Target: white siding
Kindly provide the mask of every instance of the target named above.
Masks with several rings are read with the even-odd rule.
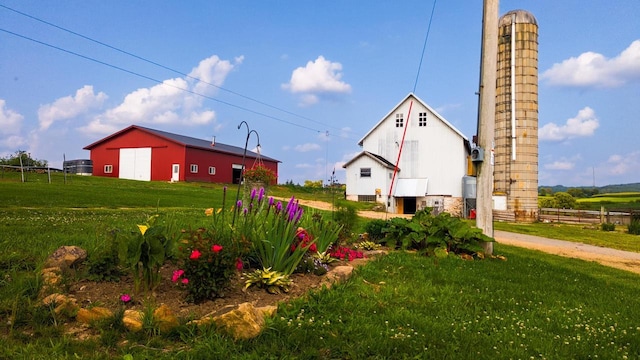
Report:
[[[466,153],[462,136],[414,99],[411,113],[409,118],[409,105],[411,97],[406,102],[400,105],[397,110],[389,114],[385,120],[363,140],[363,150],[378,154],[394,163],[397,161],[401,140],[405,137],[399,164],[400,171],[398,178],[429,178],[428,194],[449,195],[456,197],[461,196],[461,180],[466,172]],[[427,126],[420,127],[418,123],[418,116],[420,112],[427,112]],[[405,127],[396,127],[395,113],[403,113]],[[406,135],[404,132],[407,125]]]

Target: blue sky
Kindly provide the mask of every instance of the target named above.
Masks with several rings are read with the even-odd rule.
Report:
[[[245,120],[259,135],[263,155],[281,160],[279,181],[327,180],[335,167],[338,181],[345,181],[342,165],[360,151],[357,141],[415,87],[415,93],[469,138],[476,132],[482,10],[482,0],[437,1],[419,74],[418,70],[433,1],[237,1],[59,1],[0,0],[0,157],[22,149],[58,168],[65,154],[67,159],[89,158],[83,147],[113,132],[134,124],[186,135],[244,147],[247,131],[236,127]],[[640,182],[640,20],[640,1],[634,0],[529,0],[500,2],[500,15],[517,8],[532,12],[539,24],[539,185],[588,186]],[[254,148],[258,141],[252,134],[248,147]]]

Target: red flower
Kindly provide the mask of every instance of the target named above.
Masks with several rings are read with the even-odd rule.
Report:
[[[217,253],[221,251],[224,248],[221,245],[215,244],[213,246],[212,244],[211,250],[213,253]]]
[[[196,260],[201,256],[201,252],[198,250],[196,249],[192,251],[189,258],[192,260]]]
[[[189,280],[187,278],[183,278],[181,281],[183,285],[184,284],[185,285],[189,283]]]
[[[243,269],[243,263],[241,259],[239,257],[236,261],[236,268],[239,272],[240,271]]]
[[[317,252],[317,246],[314,242],[309,248],[310,251],[313,252]]]

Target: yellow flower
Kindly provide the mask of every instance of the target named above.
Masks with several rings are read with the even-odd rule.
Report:
[[[207,216],[211,216],[213,213],[214,208],[213,210],[213,208],[209,208],[205,210],[205,215]]]
[[[148,228],[148,226],[146,225],[137,225],[142,235],[144,235]]]
[[[222,208],[221,208],[217,210],[216,213],[217,214],[219,214],[222,210]]]

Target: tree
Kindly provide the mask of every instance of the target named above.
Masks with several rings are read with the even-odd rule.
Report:
[[[575,198],[581,198],[586,197],[586,195],[583,188],[571,188],[567,190],[567,193],[574,197]]]
[[[553,194],[553,190],[550,188],[546,187],[543,187],[539,188],[539,196],[548,196]]]
[[[321,180],[314,181],[310,180],[305,180],[303,187],[318,188],[322,188],[323,186],[323,181]]]
[[[8,156],[0,159],[0,165],[19,166],[21,165],[21,160],[23,166],[45,167],[49,164],[47,160],[40,160],[31,158],[31,154],[23,150],[18,150],[13,154]]]
[[[556,207],[558,208],[567,209],[573,209],[575,206],[576,202],[573,196],[566,192],[559,192],[555,194],[554,195],[554,199],[556,203]]]

